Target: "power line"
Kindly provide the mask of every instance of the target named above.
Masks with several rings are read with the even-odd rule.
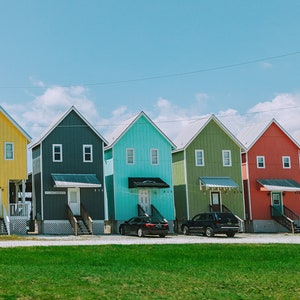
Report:
[[[270,60],[278,59],[291,56],[299,55],[300,51],[295,51],[297,52],[288,53],[280,55],[273,56],[246,61],[238,63],[225,65],[195,70],[193,71],[174,73],[158,75],[146,77],[141,77],[137,78],[120,80],[112,81],[107,81],[91,83],[86,83],[80,84],[80,83],[65,85],[64,84],[60,85],[61,84],[38,86],[1,86],[0,84],[0,89],[36,89],[47,88],[53,86],[67,87],[78,86],[99,86],[112,85],[130,83],[145,81],[176,77],[181,77],[195,74],[208,72],[238,67],[240,66],[252,64],[265,61]]]

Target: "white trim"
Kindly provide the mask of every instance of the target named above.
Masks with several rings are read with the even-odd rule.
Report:
[[[62,162],[63,160],[62,145],[63,144],[52,144],[52,161],[55,162]],[[60,155],[60,159],[55,159],[55,155],[58,154]],[[58,147],[59,148],[59,152],[55,152],[55,147]]]
[[[257,168],[262,169],[266,168],[265,167],[265,156],[256,156],[256,158]],[[259,163],[262,163],[260,162],[259,161],[259,158],[262,158],[263,162],[262,160],[263,166],[259,166]]]
[[[282,156],[282,165],[283,169],[290,169],[291,167],[291,160],[290,156]],[[287,157],[289,166],[285,166],[285,160]]]
[[[187,215],[187,219],[190,219],[189,200],[188,195],[189,195],[188,190],[189,186],[187,182],[187,176],[186,159],[186,151],[185,149],[183,150],[184,156],[184,175],[186,190],[186,203]]]
[[[231,167],[232,165],[232,161],[231,150],[222,150],[222,158],[223,166],[226,167]],[[225,153],[229,153],[229,159],[228,157],[229,161],[229,164],[225,164],[225,160],[228,159],[224,157]]]
[[[135,153],[134,148],[126,148],[126,164],[129,165],[134,165],[135,163]],[[131,156],[128,155],[128,152],[129,150],[132,151],[132,158],[132,162],[129,162],[128,158],[131,157]]]
[[[205,166],[204,154],[204,150],[202,149],[195,149],[195,166]],[[202,164],[198,164],[198,160],[197,157],[198,159],[197,153],[202,153],[201,156],[202,160]]]
[[[5,142],[4,145],[4,159],[6,160],[10,160],[10,161],[14,160],[14,155],[15,157],[14,152],[14,142]],[[7,151],[6,147],[7,145],[11,145],[12,147],[12,158],[7,158]]]
[[[150,151],[150,161],[151,165],[159,165],[159,150],[156,148],[151,148]],[[156,157],[156,163],[153,162],[153,158]],[[156,155],[153,155],[153,151],[156,151]]]
[[[83,144],[83,162],[87,162],[89,163],[93,162],[93,145],[91,144]],[[86,155],[90,155],[90,159],[88,160],[86,159]],[[90,151],[88,154],[86,151],[86,149],[89,149]]]

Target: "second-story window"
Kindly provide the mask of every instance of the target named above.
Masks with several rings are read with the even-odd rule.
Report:
[[[257,161],[257,168],[265,168],[265,157],[263,156],[258,156],[256,157]]]
[[[93,162],[93,149],[92,145],[83,145],[83,161],[86,162]]]
[[[195,150],[195,158],[196,166],[204,166],[204,150]]]
[[[290,156],[283,156],[282,159],[283,168],[291,168],[291,163]]]
[[[150,150],[151,160],[151,164],[153,165],[157,165],[159,164],[158,149],[152,149]]]
[[[53,162],[62,162],[62,145],[60,144],[53,144],[52,150],[53,154],[52,152],[53,158]]]
[[[134,164],[134,149],[132,148],[127,148],[126,151],[126,163],[129,164]]]
[[[222,150],[223,166],[232,166],[231,155],[231,151],[229,150]]]
[[[14,144],[11,142],[6,142],[5,145],[5,160],[13,160],[14,158]]]

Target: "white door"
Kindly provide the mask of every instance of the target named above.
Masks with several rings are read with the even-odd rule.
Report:
[[[146,190],[142,189],[140,190],[139,191],[139,203],[140,205],[143,209],[148,215],[151,215],[151,211],[150,196],[149,190]]]
[[[68,188],[68,203],[74,215],[76,216],[80,215],[80,189],[78,188]]]

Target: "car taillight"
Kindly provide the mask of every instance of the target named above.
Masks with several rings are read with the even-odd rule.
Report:
[[[156,225],[151,223],[147,223],[144,225],[148,228],[152,228]]]
[[[166,228],[168,228],[168,224],[164,224],[162,225]]]

